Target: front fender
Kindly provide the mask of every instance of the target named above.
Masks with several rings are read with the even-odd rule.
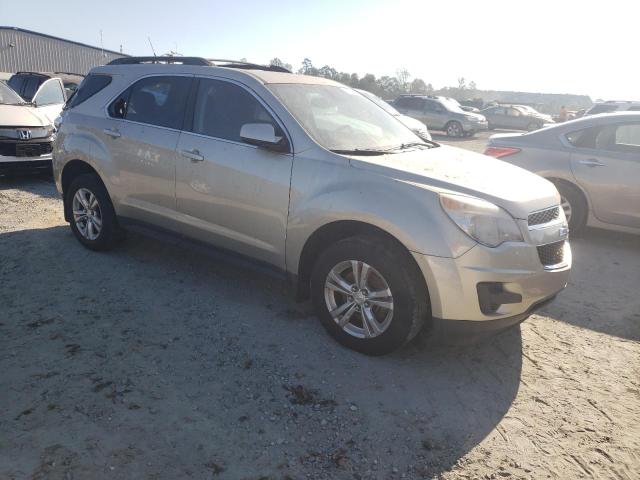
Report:
[[[442,257],[457,258],[475,245],[446,215],[441,208],[437,193],[415,184],[350,167],[348,163],[333,166],[326,171],[320,171],[327,163],[310,162],[297,158],[292,177],[291,196],[286,248],[286,265],[289,272],[297,274],[301,254],[307,241],[316,230],[331,223],[341,221],[356,221],[374,226],[390,234],[412,252]]]

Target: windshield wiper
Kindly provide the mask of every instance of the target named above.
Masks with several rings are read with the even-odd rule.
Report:
[[[390,152],[384,149],[361,149],[358,148],[354,149],[333,149],[329,151],[337,154],[346,155],[357,155],[366,156],[383,155]]]
[[[403,150],[414,147],[419,146],[425,147],[428,148],[433,148],[437,145],[436,144],[432,142],[431,143],[427,143],[426,139],[425,141],[417,142],[412,142],[404,143],[400,145],[387,149],[387,151]]]

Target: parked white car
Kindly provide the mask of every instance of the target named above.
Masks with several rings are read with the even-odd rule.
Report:
[[[27,101],[10,88],[11,80],[7,83],[0,82],[0,174],[18,171],[37,169],[51,169],[52,145],[55,133],[54,121],[60,114],[66,99],[63,82],[60,78],[50,78],[41,83],[33,95],[31,101]]]

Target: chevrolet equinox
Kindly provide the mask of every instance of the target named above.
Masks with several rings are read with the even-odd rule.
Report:
[[[545,179],[496,159],[423,140],[393,116],[351,88],[327,79],[293,74],[279,67],[187,57],[171,58],[138,57],[120,59],[91,71],[56,122],[59,129],[54,147],[54,172],[57,187],[64,200],[64,215],[77,239],[90,250],[107,250],[117,242],[121,228],[131,222],[147,224],[247,256],[286,272],[301,299],[310,298],[325,329],[341,344],[367,354],[386,354],[411,340],[423,327],[436,321],[460,328],[502,328],[519,322],[565,287],[572,264],[567,225],[556,187]]]

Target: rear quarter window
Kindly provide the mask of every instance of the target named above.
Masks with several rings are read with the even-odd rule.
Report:
[[[64,108],[69,109],[74,108],[102,90],[110,84],[112,80],[111,76],[102,74],[90,74],[83,80],[74,93],[67,102]]]

